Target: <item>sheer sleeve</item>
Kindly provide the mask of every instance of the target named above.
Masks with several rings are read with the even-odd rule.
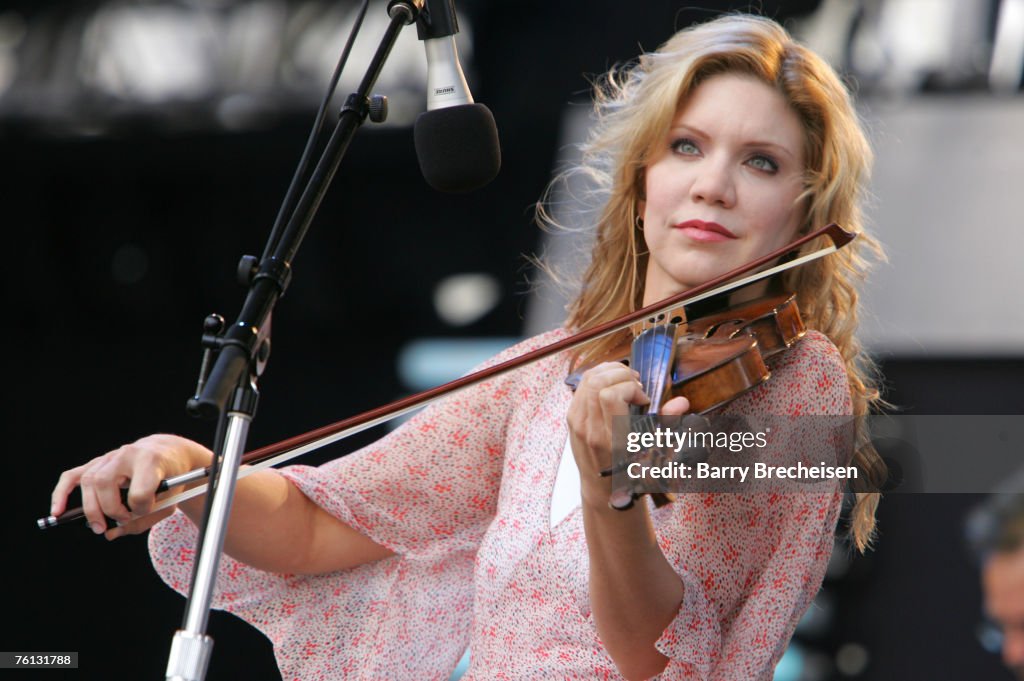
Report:
[[[283,678],[446,678],[468,644],[472,607],[472,574],[475,551],[495,512],[503,460],[507,419],[517,401],[517,372],[511,372],[468,389],[428,407],[386,437],[361,450],[320,467],[291,466],[281,473],[319,506],[398,555],[350,570],[311,576],[276,574],[256,570],[224,555],[218,575],[216,607],[230,611],[257,627],[272,640]],[[180,512],[152,529],[149,546],[156,571],[173,589],[187,592],[197,529]],[[555,331],[510,348],[486,364],[492,365],[553,341],[563,332]]]
[[[670,660],[660,679],[769,679],[794,630],[821,585],[834,542],[834,531],[843,497],[838,483],[815,487],[816,492],[685,494],[678,501],[653,512],[660,546],[684,583],[684,599],[678,614],[655,645]],[[732,411],[751,414],[810,415],[849,415],[852,410],[844,365],[835,347],[822,335],[813,331],[775,367],[767,385],[736,402]]]

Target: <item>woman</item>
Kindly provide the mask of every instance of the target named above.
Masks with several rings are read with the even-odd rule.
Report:
[[[610,464],[610,419],[648,401],[631,370],[618,363],[603,363],[587,371],[574,395],[563,382],[570,360],[583,367],[618,339],[588,347],[581,357],[556,356],[484,383],[431,407],[381,441],[318,469],[300,466],[251,475],[239,484],[219,580],[217,605],[242,616],[271,637],[284,678],[446,678],[468,643],[472,651],[471,678],[642,678],[767,679],[821,583],[842,498],[838,486],[827,493],[790,495],[686,494],[661,509],[642,502],[625,512],[609,509],[610,482],[597,473]],[[769,20],[734,15],[683,31],[631,69],[610,77],[598,96],[599,121],[582,166],[603,188],[605,202],[589,267],[566,327],[583,328],[680,292],[783,245],[807,230],[833,221],[860,232],[858,201],[871,156],[846,93],[832,70]],[[734,412],[756,414],[865,414],[876,395],[856,339],[856,283],[865,266],[856,249],[875,243],[863,234],[855,245],[786,276],[812,332],[772,365],[773,379],[729,405]],[[167,511],[107,530],[101,515],[130,520],[117,488],[130,481],[129,504],[139,515],[151,507],[157,481],[208,463],[211,454],[202,446],[170,435],[155,434],[64,473],[53,494],[53,513],[62,513],[68,492],[78,484],[92,528],[112,538],[148,528]],[[165,581],[180,591],[187,588],[200,502],[190,501],[149,535],[154,563]],[[863,494],[853,511],[852,535],[859,549],[870,541],[876,497]],[[557,330],[520,344],[493,360],[498,362],[568,334]],[[568,515],[553,512],[552,496],[568,479]],[[685,397],[664,404],[663,414],[687,412]]]

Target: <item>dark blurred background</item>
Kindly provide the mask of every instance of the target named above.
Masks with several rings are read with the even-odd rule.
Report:
[[[149,566],[143,536],[109,544],[81,527],[36,531],[59,472],[152,431],[174,432],[209,441],[209,427],[186,417],[183,406],[195,383],[202,319],[211,311],[234,317],[244,292],[233,280],[239,255],[260,253],[356,8],[355,3],[308,0],[36,1],[0,3],[0,187],[5,233],[14,237],[3,267],[3,419],[12,474],[4,515],[6,605],[0,651],[80,651],[80,668],[52,678],[111,679],[161,678],[185,602],[162,585]],[[558,322],[558,296],[532,294],[526,252],[558,251],[533,224],[533,203],[584,133],[589,76],[661,44],[676,28],[752,4],[712,2],[462,2],[460,48],[474,96],[493,110],[502,140],[503,171],[489,187],[463,197],[435,194],[420,177],[409,128],[425,97],[422,48],[409,29],[376,88],[391,97],[392,115],[385,126],[367,125],[352,145],[295,264],[295,280],[275,315],[274,348],[250,445],[267,444],[382,403],[434,380],[454,341],[465,358]],[[828,57],[855,88],[878,154],[870,222],[891,253],[866,293],[865,338],[886,375],[888,399],[910,414],[1021,414],[1024,409],[1024,310],[1015,296],[1022,284],[1019,187],[1024,175],[1021,70],[1024,59],[1024,4],[1018,1],[822,1],[753,3]],[[976,572],[961,544],[962,518],[978,495],[893,494],[881,505],[878,549],[861,558],[838,547],[824,590],[775,677],[786,680],[1011,678],[974,637],[981,614]],[[210,627],[217,644],[208,678],[279,679],[267,640],[229,615],[216,613]],[[375,2],[340,91],[347,94],[383,26],[384,3]],[[349,443],[305,460],[314,462],[349,451]]]

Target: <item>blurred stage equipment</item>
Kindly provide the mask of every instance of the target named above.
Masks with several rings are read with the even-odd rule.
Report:
[[[133,131],[247,130],[271,127],[285,117],[313,111],[333,70],[339,41],[353,27],[359,3],[352,0],[193,0],[189,2],[127,0],[59,1],[12,4],[0,11],[0,135],[7,129],[45,135],[100,135]],[[388,126],[411,126],[423,107],[427,69],[417,38],[410,31],[400,36],[377,85],[389,94]],[[472,68],[471,27],[464,16],[459,18],[458,49],[465,67]],[[358,41],[352,50],[354,58],[367,62],[376,46]],[[387,19],[371,12],[365,23],[370,32],[382,32]],[[339,87],[346,93],[359,85],[355,75],[344,74]]]

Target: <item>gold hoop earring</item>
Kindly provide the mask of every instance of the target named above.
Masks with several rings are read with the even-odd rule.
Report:
[[[644,222],[642,217],[638,214],[637,214],[634,221],[635,227],[640,231],[644,231]]]

